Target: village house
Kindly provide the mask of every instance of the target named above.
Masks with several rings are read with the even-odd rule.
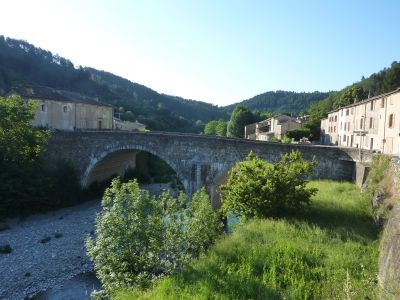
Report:
[[[33,126],[52,128],[50,129],[66,130],[70,131],[84,129],[113,129],[113,110],[112,106],[98,101],[98,99],[85,96],[78,93],[41,86],[27,87],[20,86],[13,89],[10,93],[15,93],[26,99],[30,99],[37,101],[38,105],[33,122]]]
[[[279,115],[274,117],[255,123],[245,126],[245,138],[248,139],[258,140],[265,141],[270,141],[274,138],[278,139],[282,139],[287,131],[301,128],[302,124],[301,120],[296,118],[285,115]]]
[[[133,122],[119,119],[119,118],[114,117],[113,121],[114,125],[113,125],[115,130],[134,131],[146,131],[146,125],[143,124],[137,121]]]
[[[394,155],[400,155],[400,87],[394,91],[366,99],[344,107],[339,108],[328,113],[328,117],[321,121],[321,144],[334,145],[359,148],[362,149],[374,150],[378,152]]]

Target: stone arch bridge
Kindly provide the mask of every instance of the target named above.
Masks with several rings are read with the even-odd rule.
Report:
[[[104,179],[113,174],[123,174],[127,167],[134,164],[137,151],[144,151],[149,152],[159,157],[172,167],[184,186],[186,193],[190,195],[202,186],[206,187],[211,196],[213,207],[218,207],[220,203],[217,188],[226,178],[227,171],[237,162],[244,160],[251,150],[261,158],[272,163],[276,162],[282,154],[298,149],[307,160],[311,160],[314,155],[319,163],[311,177],[320,179],[355,180],[355,166],[359,156],[358,149],[308,145],[295,145],[231,138],[189,134],[160,132],[149,132],[145,133],[137,132],[109,131],[83,131],[81,132],[54,132],[44,155],[48,163],[52,166],[58,160],[63,159],[71,162],[79,173],[82,186],[86,186],[95,180]],[[370,153],[364,153],[364,160],[370,159]]]

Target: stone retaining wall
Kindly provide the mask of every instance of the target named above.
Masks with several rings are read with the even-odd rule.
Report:
[[[387,222],[384,229],[380,244],[379,269],[378,279],[381,292],[380,297],[382,299],[400,299],[400,206],[398,203],[394,205],[389,214]],[[392,160],[391,166],[394,172],[393,184],[395,184],[397,188],[399,187],[400,163],[399,159],[396,158]]]

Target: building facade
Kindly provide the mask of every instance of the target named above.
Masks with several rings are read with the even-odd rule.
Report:
[[[245,127],[245,138],[249,139],[267,141],[271,141],[273,138],[282,139],[287,131],[301,128],[302,124],[301,120],[285,115],[281,115],[274,117],[270,118],[257,123],[250,124]]]
[[[400,88],[388,93],[369,98],[353,104],[343,107],[337,109],[328,113],[328,117],[321,121],[321,143],[329,145],[334,145],[372,150],[383,153],[394,155],[400,155]]]
[[[32,124],[35,126],[68,131],[84,129],[94,129],[101,130],[106,129],[110,130],[113,129],[113,109],[111,105],[105,104],[100,102],[94,98],[84,96],[78,93],[50,88],[48,87],[34,86],[36,87],[19,87],[14,89],[11,93],[17,94],[26,99],[30,99],[36,101],[38,105],[35,113],[35,117]]]

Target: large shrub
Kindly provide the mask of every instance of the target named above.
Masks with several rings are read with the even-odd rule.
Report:
[[[183,193],[176,199],[171,196],[169,192],[165,192],[157,199],[146,191],[140,189],[137,181],[123,183],[118,179],[114,179],[110,187],[105,192],[102,202],[103,210],[96,218],[96,238],[88,238],[86,245],[89,255],[94,262],[96,273],[107,293],[123,288],[136,287],[143,288],[147,287],[156,279],[180,269],[186,261],[201,254],[213,243],[221,231],[222,227],[217,215],[212,210],[210,202],[203,188],[194,195],[191,203],[184,208],[187,199]]]
[[[316,193],[316,189],[306,187],[307,182],[306,175],[311,173],[316,164],[315,160],[308,162],[304,160],[298,150],[293,152],[283,155],[279,161],[274,165],[262,160],[251,152],[245,161],[237,163],[230,172],[227,184],[221,187],[222,195],[222,204],[224,212],[237,216],[250,217],[263,217],[276,216],[288,211],[300,209],[310,202],[310,197]]]

